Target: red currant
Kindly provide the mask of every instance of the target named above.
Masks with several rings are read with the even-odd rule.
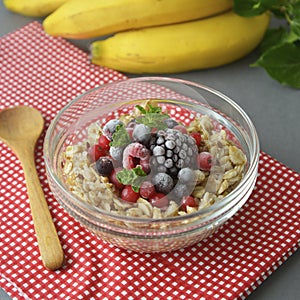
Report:
[[[194,132],[189,135],[194,138],[198,147],[200,146],[201,140],[201,134],[197,132]]]
[[[105,150],[103,150],[101,146],[97,144],[90,146],[90,148],[88,150],[88,154],[90,158],[93,162],[97,161],[101,156],[106,156],[106,154],[107,154]]]
[[[169,201],[166,195],[162,193],[155,193],[149,200],[149,202],[154,206],[160,208],[164,208],[168,206],[169,202]]]
[[[102,135],[101,135],[98,141],[98,144],[103,150],[108,151],[109,151],[110,147],[110,141],[108,140],[106,136]]]
[[[140,196],[139,193],[135,192],[132,188],[131,185],[126,185],[128,186],[125,186],[121,193],[121,198],[126,201],[135,203]]]
[[[115,169],[111,172],[111,173],[109,177],[109,180],[117,189],[122,190],[124,187],[124,185],[120,182],[119,181],[117,178],[117,173],[123,169],[121,168],[117,168]]]
[[[197,162],[199,169],[203,170],[204,171],[209,171],[211,169],[212,163],[212,155],[208,152],[204,152],[206,151],[199,153],[197,157]]]
[[[186,211],[187,206],[194,207],[197,205],[194,197],[192,196],[184,196],[181,201],[181,206],[182,210]]]
[[[181,125],[177,125],[172,128],[175,129],[183,133],[183,134],[187,134],[187,130],[185,126]]]
[[[141,184],[140,189],[139,191],[141,196],[142,197],[146,199],[150,199],[149,198],[154,195],[155,191],[155,188],[153,184],[149,181],[145,181]]]

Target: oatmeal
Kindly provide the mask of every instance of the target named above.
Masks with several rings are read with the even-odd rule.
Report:
[[[245,155],[235,140],[233,134],[224,129],[207,115],[195,115],[194,119],[187,124],[174,118],[166,106],[161,107],[154,101],[145,101],[143,105],[137,105],[132,110],[120,115],[119,118],[111,118],[103,122],[95,122],[88,126],[88,137],[83,141],[67,147],[64,153],[63,164],[64,179],[71,192],[84,201],[102,210],[119,215],[124,216],[160,219],[193,213],[220,201],[238,185],[243,178],[244,170],[247,161]]]

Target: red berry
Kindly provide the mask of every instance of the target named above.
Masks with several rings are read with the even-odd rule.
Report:
[[[125,187],[124,186],[121,182],[118,181],[117,177],[117,173],[123,169],[121,168],[117,168],[115,169],[111,172],[111,173],[109,177],[109,181],[118,189],[121,190]]]
[[[194,207],[197,205],[194,197],[192,196],[184,196],[181,201],[181,206],[182,210],[186,211],[187,206]]]
[[[126,201],[135,203],[140,196],[139,193],[135,192],[132,188],[131,185],[126,185],[128,186],[125,186],[121,193],[121,198]]]
[[[108,140],[106,136],[102,135],[101,135],[98,141],[98,144],[103,150],[108,151],[109,151],[110,147],[110,141]]]
[[[101,156],[106,156],[106,151],[102,149],[103,148],[99,146],[101,145],[96,144],[91,146],[90,147],[88,150],[88,154],[90,158],[93,162],[98,160]]]
[[[183,134],[187,134],[187,130],[185,126],[181,125],[177,125],[172,128],[175,129],[183,133]]]
[[[155,191],[155,188],[153,184],[149,181],[145,181],[141,184],[140,189],[139,191],[141,196],[142,197],[146,199],[150,199],[149,198],[154,195]]]
[[[162,193],[155,193],[149,200],[149,202],[154,206],[160,208],[164,208],[168,206],[169,205],[169,201],[166,195]]]
[[[212,163],[212,155],[208,152],[204,152],[206,151],[199,153],[197,157],[197,162],[199,169],[203,170],[204,171],[209,171],[211,169]]]
[[[197,132],[194,132],[189,135],[194,138],[196,142],[197,146],[200,146],[201,140],[201,134]]]

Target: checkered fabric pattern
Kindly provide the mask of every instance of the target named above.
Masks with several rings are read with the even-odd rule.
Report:
[[[108,244],[90,233],[64,211],[53,197],[47,183],[42,155],[42,142],[45,132],[37,144],[36,155],[37,170],[66,256],[66,264],[61,270],[49,271],[44,268],[40,259],[32,221],[22,168],[17,158],[7,146],[0,142],[0,170],[1,194],[0,209],[1,229],[0,248],[1,286],[15,299],[198,299],[233,299],[244,298],[248,295],[299,247],[300,228],[299,215],[300,176],[296,173],[265,153],[261,152],[258,177],[256,186],[250,198],[240,211],[222,226],[214,235],[193,246],[169,253],[141,254],[120,249]],[[33,22],[23,28],[0,39],[0,63],[1,73],[0,78],[1,102],[0,109],[16,105],[27,105],[35,107],[41,111],[45,120],[45,131],[58,111],[74,97],[89,89],[105,83],[125,79],[124,75],[111,70],[90,64],[87,54],[64,40],[47,36],[39,23]]]

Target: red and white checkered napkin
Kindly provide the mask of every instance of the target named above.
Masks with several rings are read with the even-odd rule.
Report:
[[[1,232],[0,246],[1,286],[15,299],[183,299],[233,299],[247,296],[255,288],[299,247],[299,210],[300,176],[266,154],[261,153],[258,181],[251,197],[244,207],[213,236],[194,246],[171,253],[153,254],[142,254],[130,252],[111,246],[88,232],[63,210],[52,196],[47,183],[42,155],[42,137],[37,144],[36,160],[38,171],[46,197],[66,255],[66,264],[64,268],[55,272],[46,270],[41,263],[33,227],[23,174],[20,163],[10,149],[0,142],[1,200],[0,204]],[[62,39],[56,39],[45,35],[39,23],[34,22],[19,30],[0,39],[1,67],[1,109],[15,105],[29,105],[37,108],[42,112],[48,126],[50,121],[69,100],[88,89],[107,82],[126,78],[124,76],[111,70],[91,65],[86,54]]]

